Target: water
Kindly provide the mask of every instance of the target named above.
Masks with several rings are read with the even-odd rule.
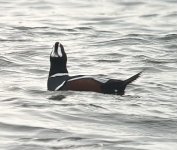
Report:
[[[130,0],[84,0],[67,0],[30,0],[32,1],[22,0],[11,1],[0,0],[0,7],[1,11],[0,18],[0,77],[0,92],[1,96],[0,101],[0,150],[53,150],[64,149],[71,150],[75,149],[84,150],[109,150],[173,150],[177,148],[177,81],[176,77],[177,73],[177,13],[176,9],[177,1],[173,0],[166,0],[146,1],[140,0],[136,1]],[[125,79],[138,72],[144,69],[145,71],[141,77],[127,88],[125,96],[108,95],[90,92],[48,92],[46,86],[49,68],[49,56],[52,46],[55,41],[60,41],[65,47],[68,57],[68,69],[71,75],[81,74],[120,79]]]

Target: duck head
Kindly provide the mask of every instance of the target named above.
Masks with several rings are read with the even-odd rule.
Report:
[[[64,50],[64,48],[62,44],[58,42],[56,42],[53,47],[52,51],[50,55],[50,68],[49,77],[55,74],[60,73],[68,73],[67,66],[67,56]]]

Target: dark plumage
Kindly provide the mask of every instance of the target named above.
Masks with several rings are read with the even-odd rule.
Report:
[[[67,56],[64,50],[64,48],[62,44],[58,42],[56,42],[50,55],[50,69],[49,73],[48,82],[47,87],[48,85],[48,90],[52,91],[63,90],[83,91],[90,91],[108,94],[111,94],[124,95],[126,86],[137,79],[140,75],[142,72],[139,73],[125,80],[122,80],[110,79],[106,82],[105,83],[94,79],[94,78],[81,75],[75,76],[70,76],[68,75],[67,64]],[[60,55],[59,53],[59,48],[61,53]]]

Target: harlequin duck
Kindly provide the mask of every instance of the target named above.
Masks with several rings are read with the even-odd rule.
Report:
[[[47,87],[49,91],[60,91],[64,90],[81,91],[90,91],[108,94],[111,94],[124,95],[126,86],[138,78],[142,72],[140,72],[133,76],[125,80],[108,79],[107,81],[103,82],[96,79],[95,78],[82,75],[73,76],[69,76],[67,68],[67,56],[65,52],[64,48],[62,44],[58,42],[56,42],[53,47],[53,49],[50,55],[50,68],[48,80]]]

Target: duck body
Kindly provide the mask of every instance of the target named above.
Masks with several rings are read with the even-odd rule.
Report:
[[[62,44],[58,42],[56,42],[50,55],[50,68],[48,80],[47,85],[48,90],[51,91],[61,91],[65,90],[80,91],[89,91],[107,94],[111,94],[124,95],[126,86],[130,83],[137,79],[140,76],[141,72],[125,80],[109,79],[108,80],[103,82],[92,77],[81,75],[73,76],[69,76],[67,68],[67,56],[65,52],[64,48]]]

